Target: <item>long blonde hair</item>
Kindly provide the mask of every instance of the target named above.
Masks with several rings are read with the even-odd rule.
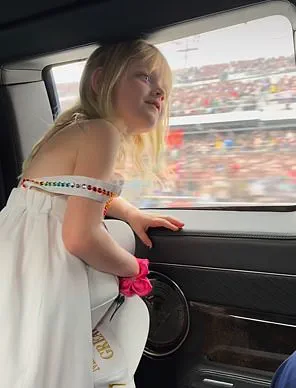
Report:
[[[114,89],[131,60],[140,60],[145,62],[152,72],[155,68],[161,69],[166,87],[166,93],[169,97],[172,85],[172,77],[170,68],[165,58],[156,47],[141,39],[113,44],[103,45],[98,48],[92,53],[87,61],[80,81],[79,92],[79,100],[74,106],[60,114],[53,125],[41,139],[34,146],[28,158],[23,162],[22,175],[28,167],[43,145],[55,135],[69,125],[76,121],[100,118],[107,119],[114,115],[112,98]],[[146,174],[150,172],[155,173],[160,164],[162,152],[164,149],[166,132],[168,127],[168,98],[166,98],[166,103],[163,116],[156,128],[147,133],[136,134],[131,136],[123,142],[118,157],[118,164],[125,163],[127,156],[131,158],[132,166],[139,172]],[[102,76],[99,81],[95,92],[93,88],[92,80],[94,72],[100,68]]]

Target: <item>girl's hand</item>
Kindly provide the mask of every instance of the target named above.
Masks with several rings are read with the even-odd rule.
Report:
[[[127,221],[135,233],[144,244],[150,248],[152,248],[152,243],[147,234],[148,229],[152,227],[163,227],[169,229],[173,231],[178,231],[184,227],[184,223],[173,217],[169,216],[165,216],[153,214],[149,214],[137,209],[130,212],[128,216]]]

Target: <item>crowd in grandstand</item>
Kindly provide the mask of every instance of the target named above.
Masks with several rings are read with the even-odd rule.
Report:
[[[227,74],[231,75],[236,74],[241,74],[245,76],[253,76],[265,74],[265,75],[270,74],[283,72],[284,73],[291,71],[295,71],[295,59],[291,56],[289,57],[265,58],[260,58],[253,60],[242,60],[228,63],[208,65],[200,67],[195,67],[184,69],[179,69],[174,72],[174,76],[176,84],[190,83],[199,81],[203,81],[215,79],[222,79]]]
[[[134,194],[132,200],[140,206],[174,206],[188,207],[207,202],[227,202],[290,203],[296,201],[296,130],[290,129],[288,130],[269,131],[231,132],[224,134],[208,134],[184,136],[183,143],[176,147],[170,147],[167,151],[167,167],[169,178],[163,180],[162,184],[157,187],[151,196],[151,186],[147,185],[140,180],[137,181],[139,192],[133,181],[130,195]]]
[[[280,58],[261,59],[246,61],[240,61],[232,63],[207,66],[178,70],[175,75],[176,87],[173,92],[171,109],[172,116],[176,116],[192,114],[204,114],[230,112],[238,109],[243,110],[254,110],[259,109],[271,103],[283,103],[287,109],[290,103],[296,101],[296,75],[291,73],[295,72],[295,64],[292,57],[278,57]]]
[[[250,79],[227,81],[216,81],[210,84],[206,84],[202,83],[197,85],[179,87],[175,88],[172,96],[171,115],[174,116],[191,115],[221,113],[239,110],[260,110],[272,103],[281,103],[285,105],[285,108],[289,109],[291,103],[296,102],[296,76],[291,76],[284,74],[277,82],[273,82],[269,77],[260,78],[254,80]]]
[[[245,202],[255,201],[262,202],[292,202],[296,200],[296,130],[281,130],[279,131],[269,131],[233,132],[226,135],[199,135],[193,139],[189,136],[184,138],[184,143],[180,149],[168,150],[168,160],[170,168],[174,170],[175,178],[169,190],[177,195],[191,196],[196,198],[198,202],[210,200],[214,202],[218,201]]]

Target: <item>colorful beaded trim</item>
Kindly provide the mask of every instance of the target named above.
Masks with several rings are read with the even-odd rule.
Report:
[[[113,198],[117,196],[117,194],[111,191],[109,191],[100,187],[98,187],[88,184],[80,184],[72,182],[54,181],[38,181],[33,179],[25,178],[21,180],[21,185],[23,188],[27,188],[26,186],[26,182],[30,182],[39,186],[50,187],[63,187],[80,189],[84,189],[90,191],[96,192],[100,195],[104,195],[109,197],[105,205],[104,212],[104,216],[106,215],[107,211],[109,208],[113,199]]]

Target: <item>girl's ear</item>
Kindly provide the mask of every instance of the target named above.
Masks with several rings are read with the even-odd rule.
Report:
[[[100,67],[99,67],[92,73],[91,80],[91,87],[94,93],[97,94],[98,92],[98,85],[99,77],[100,77],[102,72],[102,68]]]

